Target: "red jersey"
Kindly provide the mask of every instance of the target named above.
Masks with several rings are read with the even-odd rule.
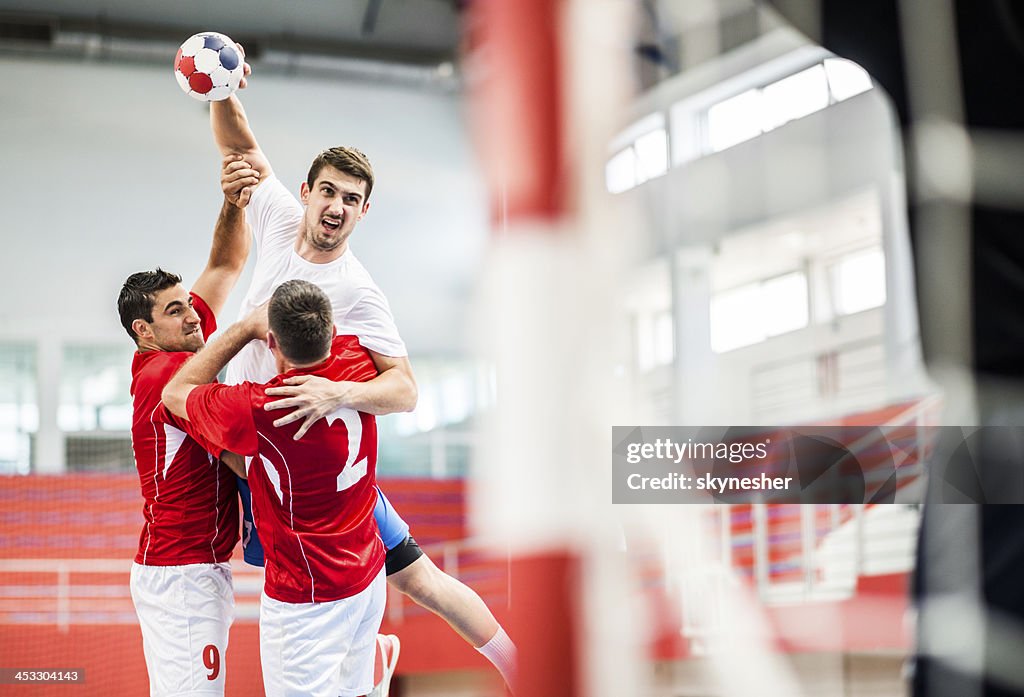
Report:
[[[222,452],[200,436],[189,422],[170,413],[161,401],[161,394],[168,381],[193,354],[188,352],[145,351],[135,353],[132,366],[133,421],[131,434],[134,454],[144,500],[145,523],[135,561],[143,565],[162,566],[223,562],[228,560],[239,537],[238,497],[235,475],[211,453]],[[199,297],[193,294],[194,307],[200,318],[204,337],[208,337],[217,327],[211,308]]]
[[[349,409],[340,409],[319,421],[298,441],[292,439],[301,422],[278,428],[272,424],[281,414],[264,410],[266,388],[280,385],[284,378],[294,375],[316,375],[335,381],[367,381],[378,375],[371,358],[355,336],[341,336],[334,339],[331,357],[316,366],[291,371],[265,384],[246,382],[235,385],[208,384],[197,387],[188,396],[186,409],[194,428],[222,448],[246,456],[254,518],[266,556],[265,593],[273,599],[291,603],[329,602],[354,595],[366,588],[383,567],[385,552],[373,515],[377,497],[375,486],[377,441],[375,417]]]

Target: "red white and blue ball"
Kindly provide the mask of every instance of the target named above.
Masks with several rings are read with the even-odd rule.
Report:
[[[237,89],[243,74],[243,57],[234,42],[228,36],[215,32],[202,32],[192,36],[183,43],[177,53],[174,64],[175,77],[181,89],[194,98],[201,101],[219,101],[227,98]]]

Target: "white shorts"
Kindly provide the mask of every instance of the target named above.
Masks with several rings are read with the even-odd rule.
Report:
[[[384,615],[386,595],[385,574],[383,569],[365,590],[354,596],[336,601],[320,603],[287,603],[270,598],[264,593],[261,599],[260,624],[260,651],[266,697],[358,697],[372,690],[377,633]]]
[[[148,566],[132,563],[130,589],[142,631],[144,652],[149,676],[151,697],[223,695],[225,682],[225,656],[234,605],[231,568],[227,563],[172,566]]]

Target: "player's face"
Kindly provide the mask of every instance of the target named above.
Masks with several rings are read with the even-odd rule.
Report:
[[[319,173],[312,188],[302,183],[302,200],[306,207],[303,233],[305,242],[318,251],[327,252],[338,250],[344,251],[347,239],[369,208],[365,193],[366,183],[362,180],[342,172],[331,166],[324,166]]]
[[[202,348],[205,343],[200,325],[200,319],[192,305],[192,296],[179,284],[156,293],[152,312],[153,322],[147,323],[152,335],[152,342],[162,351],[184,351],[195,352]]]

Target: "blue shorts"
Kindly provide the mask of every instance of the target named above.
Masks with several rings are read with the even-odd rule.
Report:
[[[399,515],[379,488],[375,486],[377,493],[377,499],[374,510],[374,515],[383,543],[389,551],[399,546],[409,535],[409,526]],[[243,555],[245,562],[257,566],[264,566],[264,552],[254,525],[251,503],[251,493],[246,480],[238,478],[238,488],[243,510],[243,526],[242,535]]]

